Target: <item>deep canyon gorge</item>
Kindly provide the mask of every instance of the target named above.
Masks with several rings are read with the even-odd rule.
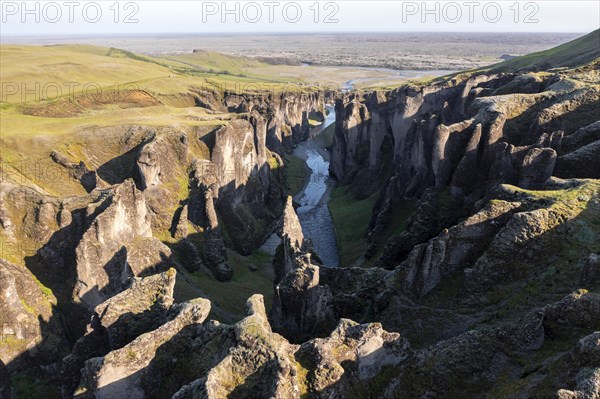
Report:
[[[218,79],[250,79],[244,76],[200,75],[187,64],[176,67],[113,48],[36,47],[43,71],[57,53],[74,64],[83,51],[93,64],[110,63],[113,70],[153,71],[140,86],[119,94],[3,104],[0,204],[0,329],[0,399],[31,397],[96,399],[195,398],[531,398],[592,399],[600,396],[600,30],[561,46],[476,70],[408,81],[395,88],[333,90],[299,85],[296,90],[219,90]],[[4,57],[34,57],[22,46],[3,46]],[[19,131],[24,120],[31,130]]]

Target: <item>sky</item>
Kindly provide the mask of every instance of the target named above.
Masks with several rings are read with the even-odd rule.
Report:
[[[275,33],[338,32],[587,32],[600,28],[600,1],[565,1],[555,0],[533,1],[499,0],[495,1],[360,1],[356,0],[332,1],[201,1],[197,0],[177,1],[146,0],[134,1],[99,0],[95,1],[12,1],[0,0],[2,36],[77,35],[129,35],[155,33],[164,34]]]

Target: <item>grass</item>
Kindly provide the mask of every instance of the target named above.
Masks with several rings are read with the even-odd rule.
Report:
[[[67,96],[69,87],[65,82],[76,82],[80,86],[75,86],[75,90],[88,84],[103,88],[110,87],[116,83],[125,84],[163,76],[168,77],[171,71],[161,66],[131,59],[114,58],[107,55],[109,50],[91,46],[52,46],[48,47],[30,46],[0,45],[1,71],[1,78],[7,91],[2,94],[1,102],[18,103],[35,100],[36,96],[32,95],[24,96],[22,88],[29,90],[38,87],[37,95],[45,93],[55,95],[57,86],[62,90],[63,94]],[[19,85],[19,93],[11,94],[13,85]]]
[[[247,57],[226,55],[212,51],[201,51],[194,53],[164,56],[154,58],[163,63],[174,66],[191,67],[208,72],[243,76],[247,76],[247,68],[268,66],[268,64],[259,61],[259,60]]]
[[[287,179],[287,185],[286,187],[288,195],[294,196],[302,190],[306,184],[309,177],[309,169],[304,160],[291,154],[284,155],[284,159],[286,167]]]
[[[256,251],[249,256],[243,256],[229,250],[227,262],[232,266],[234,273],[232,280],[225,282],[220,282],[205,273],[201,272],[192,273],[191,277],[194,283],[209,296],[209,299],[235,317],[239,319],[243,318],[245,314],[245,307],[247,299],[254,294],[258,293],[264,295],[266,309],[270,309],[273,296],[273,285],[271,261],[270,255],[261,251]],[[252,272],[248,267],[253,264],[258,270]]]
[[[350,185],[333,188],[331,195],[329,206],[336,232],[337,241],[340,258],[340,265],[345,266],[349,266],[362,256],[367,247],[366,239],[366,235],[373,208],[377,199],[378,193],[373,194],[365,199],[360,200],[356,200],[352,194]]]
[[[579,38],[559,46],[547,50],[529,54],[506,61],[491,67],[490,72],[496,73],[503,72],[512,72],[526,70],[537,70],[550,68],[571,67],[583,65],[588,63],[600,57],[600,30],[596,30],[588,34]]]
[[[177,108],[164,105],[157,105],[148,107],[136,108],[110,109],[109,107],[87,110],[76,116],[60,118],[24,115],[14,110],[2,113],[2,137],[18,136],[23,137],[28,137],[71,134],[84,129],[111,126],[131,125],[162,126],[177,124],[187,126],[215,126],[224,122],[216,120],[214,116],[209,117],[203,108]],[[225,118],[230,114],[223,114]]]

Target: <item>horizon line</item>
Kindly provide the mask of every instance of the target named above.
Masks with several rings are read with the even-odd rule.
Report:
[[[187,35],[192,36],[210,36],[231,35],[235,36],[250,35],[305,35],[312,34],[316,35],[355,34],[400,34],[404,33],[415,34],[446,34],[450,33],[463,34],[584,34],[591,33],[600,29],[596,29],[591,31],[390,31],[317,31],[295,32],[191,32],[153,32],[131,33],[105,33],[101,32],[97,33],[59,33],[19,34],[4,34],[0,35],[0,39],[12,37],[45,37],[60,36],[83,37],[103,37],[110,36],[114,37],[133,36],[183,36]]]

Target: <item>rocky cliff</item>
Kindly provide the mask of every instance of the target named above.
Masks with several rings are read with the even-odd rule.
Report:
[[[308,134],[308,116],[320,115],[323,110],[323,93],[243,94],[208,92],[196,92],[196,104],[217,115],[194,125],[178,126],[129,125],[102,127],[84,127],[65,136],[46,137],[26,167],[41,167],[39,174],[25,176],[14,163],[2,161],[2,181],[0,185],[0,235],[2,247],[2,313],[0,341],[3,386],[0,392],[5,396],[5,367],[16,378],[24,373],[14,392],[23,392],[32,380],[43,381],[50,397],[57,395],[55,387],[62,386],[65,397],[72,395],[81,378],[80,370],[88,359],[119,349],[141,334],[153,330],[172,318],[176,330],[197,318],[196,304],[181,307],[180,320],[173,304],[175,277],[169,270],[175,266],[186,272],[178,278],[188,297],[207,296],[190,281],[190,274],[205,273],[220,281],[230,280],[234,272],[227,259],[227,247],[244,255],[254,251],[275,228],[285,200],[285,166],[282,155]]]
[[[586,84],[587,79],[594,79],[594,72],[573,69],[554,72],[458,75],[454,78],[422,85],[408,85],[386,93],[350,94],[336,101],[336,129],[332,149],[331,174],[343,184],[352,182],[358,199],[379,191],[380,197],[374,209],[370,226],[371,246],[365,255],[369,257],[378,252],[374,238],[385,229],[393,204],[404,198],[421,198],[426,191],[447,191],[457,203],[478,206],[478,201],[491,198],[499,184],[510,184],[529,189],[540,188],[550,176],[565,178],[599,178],[600,173],[593,155],[597,144],[600,92],[597,84]],[[391,268],[407,255],[391,239],[379,263]]]
[[[378,356],[375,364],[384,366],[372,381],[361,379],[360,364],[370,360],[358,359],[359,375],[353,374],[350,362],[339,368],[333,363],[314,373],[316,378],[332,378],[338,382],[311,393],[312,397],[440,397],[477,397],[480,392],[489,392],[494,397],[595,397],[598,387],[595,375],[599,362],[591,355],[583,355],[580,362],[574,360],[582,350],[594,354],[599,342],[593,332],[600,327],[597,260],[600,208],[600,188],[595,180],[547,182],[546,190],[530,191],[504,185],[501,194],[476,213],[425,243],[414,247],[405,261],[390,271],[378,268],[326,268],[312,262],[309,256],[288,243],[287,251],[295,254],[295,260],[288,265],[288,271],[275,288],[276,296],[271,317],[274,329],[294,342],[303,342],[311,336],[323,337],[302,344],[303,349],[339,335],[336,320],[352,319],[363,323],[377,321],[387,330],[401,332],[403,337],[392,344],[373,336],[363,344]],[[330,352],[336,354],[350,349],[345,346]],[[564,290],[573,292],[564,297]]]

